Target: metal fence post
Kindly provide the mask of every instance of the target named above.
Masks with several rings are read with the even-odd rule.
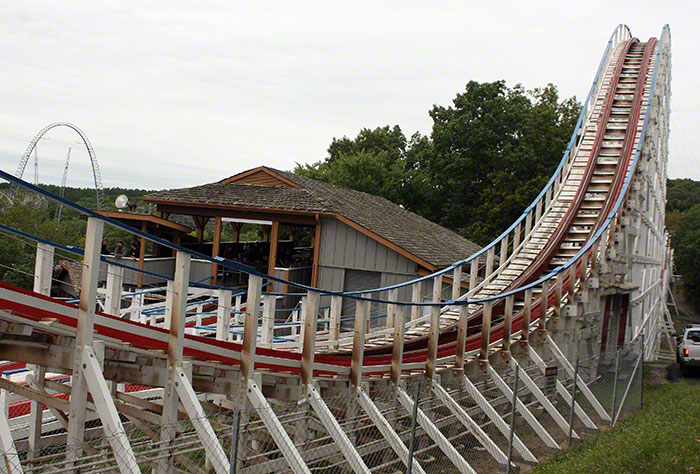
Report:
[[[577,380],[579,368],[579,362],[581,356],[577,355],[574,374],[572,390],[571,396],[572,400],[569,416],[569,422],[568,443],[571,447],[573,428],[574,416],[575,404],[576,404],[575,400],[577,384]]]
[[[419,400],[420,392],[420,382],[415,384],[414,395],[414,403],[411,424],[411,436],[409,442],[409,451],[407,467],[406,473],[411,474],[412,470],[414,453],[415,449],[415,439],[417,419],[418,404]]]
[[[611,425],[614,426],[614,418],[616,402],[616,396],[617,384],[619,365],[619,361],[620,349],[618,348],[616,352],[615,365],[614,375],[613,388],[612,400],[611,415]]]
[[[237,457],[238,451],[239,435],[241,414],[240,409],[235,409],[233,416],[232,435],[230,461],[230,474],[235,474],[236,472]]]
[[[643,369],[643,364],[644,360],[642,358],[642,373],[640,377],[640,411],[643,407],[643,395],[644,389],[643,374],[644,376]],[[641,336],[641,352],[643,356],[645,349],[645,337],[643,333]]]
[[[508,446],[508,456],[506,470],[506,474],[509,474],[511,471],[512,457],[513,451],[513,445],[515,425],[516,408],[517,400],[517,395],[519,380],[519,366],[516,364],[513,391],[511,414],[510,427],[509,441]]]

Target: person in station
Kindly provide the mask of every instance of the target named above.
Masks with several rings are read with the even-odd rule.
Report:
[[[107,238],[105,238],[102,240],[101,249],[101,254],[104,255],[108,255],[112,253],[109,250],[109,242]]]
[[[139,256],[139,246],[137,242],[132,241],[130,245],[129,252],[129,256],[134,258],[138,258]]]
[[[123,258],[129,256],[129,249],[125,246],[124,242],[120,240],[121,241],[118,241],[117,245],[114,250],[114,256],[117,257],[121,257]]]

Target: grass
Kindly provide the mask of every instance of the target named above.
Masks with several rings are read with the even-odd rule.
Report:
[[[700,384],[685,379],[678,382],[659,385],[644,385],[644,407],[616,425],[615,429],[607,429],[597,436],[589,438],[571,449],[540,464],[531,471],[536,474],[575,473],[660,473],[691,473],[700,474]]]

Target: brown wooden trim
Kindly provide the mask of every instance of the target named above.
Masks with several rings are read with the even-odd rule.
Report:
[[[97,210],[96,212],[104,216],[120,221],[146,221],[161,226],[167,227],[181,232],[188,233],[192,232],[194,230],[188,227],[151,214],[135,213],[131,213],[112,211]],[[164,215],[169,216],[169,213],[161,213]]]
[[[312,279],[311,286],[316,287],[318,286],[319,272],[320,247],[321,239],[321,221],[319,216],[317,213],[316,218],[316,224],[314,238],[313,252],[312,275]]]
[[[214,232],[212,250],[212,258],[216,258],[219,254],[221,238],[222,224],[222,219],[219,215],[215,219]],[[218,264],[212,261],[211,266],[212,284],[217,284]]]
[[[240,237],[240,232],[242,227],[242,223],[231,222],[230,224],[231,224],[233,235],[233,240],[235,243],[239,243]]]
[[[316,213],[304,211],[248,207],[217,205],[193,203],[177,201],[154,201],[158,206],[158,210],[162,212],[169,212],[173,214],[181,214],[193,216],[206,216],[210,217],[219,216],[225,217],[277,221],[284,224],[286,223],[304,226],[311,226],[315,225],[314,217]],[[332,217],[334,214],[321,213],[321,215]]]
[[[277,255],[277,251],[279,232],[279,221],[273,221],[269,235],[269,239],[270,243],[268,259],[268,275],[274,276]]]
[[[364,227],[337,213],[333,216],[338,220],[367,236],[414,262],[432,271],[435,271],[436,267],[428,262],[402,248],[382,237],[370,231]]]
[[[219,181],[219,183],[223,183],[226,184],[230,183],[234,183],[246,177],[261,171],[267,174],[276,178],[292,187],[301,187],[301,186],[269,169],[264,166],[260,166],[237,174]]]

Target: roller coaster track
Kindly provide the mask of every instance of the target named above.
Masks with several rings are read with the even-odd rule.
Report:
[[[184,333],[190,256],[212,260],[155,237],[133,231],[178,252],[172,295],[165,318],[154,325],[121,318],[118,311],[93,312],[98,258],[93,247],[102,222],[124,228],[121,224],[66,202],[89,216],[80,307],[49,297],[42,283],[40,253],[49,251],[46,242],[39,244],[35,291],[28,291],[0,281],[0,329],[5,333],[0,345],[0,358],[12,361],[4,370],[35,364],[93,382],[88,391],[96,398],[100,378],[142,386],[163,387],[163,423],[169,420],[166,407],[180,399],[192,419],[202,408],[193,393],[237,394],[255,406],[281,456],[293,472],[307,472],[313,449],[301,452],[266,406],[266,396],[307,399],[354,472],[369,472],[357,448],[352,447],[313,384],[357,390],[357,403],[381,433],[385,443],[405,465],[408,461],[397,434],[362,386],[366,383],[390,383],[405,409],[410,400],[401,387],[404,380],[426,375],[435,395],[502,465],[504,455],[442,386],[439,378],[447,373],[459,375],[475,404],[501,431],[504,425],[491,406],[495,399],[482,396],[467,374],[487,374],[507,397],[502,376],[518,369],[517,355],[531,359],[544,372],[545,352],[573,377],[569,355],[579,351],[584,338],[591,357],[603,357],[609,318],[616,301],[624,301],[618,339],[630,341],[651,338],[648,344],[658,345],[657,323],[662,314],[671,256],[663,226],[668,132],[668,100],[670,93],[670,31],[665,27],[659,40],[652,38],[644,43],[632,37],[627,27],[621,26],[613,33],[563,160],[545,188],[519,220],[483,250],[435,274],[396,286],[344,293],[306,287],[301,334],[292,342],[274,342],[268,333],[258,344],[259,312],[263,312],[262,331],[272,295],[262,294],[261,285],[264,276],[238,263],[217,259],[216,263],[250,274],[242,342],[237,344],[218,332],[216,338]],[[467,462],[425,417],[420,426],[460,472],[473,472]],[[121,472],[139,472],[128,441],[117,436],[110,443],[126,460],[118,460]],[[340,298],[356,299],[355,330],[343,332],[339,325]],[[370,300],[388,304],[386,327],[368,328]],[[529,390],[562,429],[574,427],[559,415],[525,374]],[[320,296],[331,296],[331,328],[319,331],[317,318]],[[102,376],[89,368],[93,337],[104,345]],[[121,424],[107,397],[98,413],[104,426],[116,430]],[[521,413],[547,446],[560,447],[524,406]],[[216,449],[207,449],[207,460],[217,472],[229,472],[218,441]],[[574,378],[601,422],[611,418],[587,387]],[[230,317],[231,290],[217,287],[219,318]],[[575,402],[572,407],[587,429],[597,426]],[[451,299],[442,299],[443,279],[447,275],[453,279]],[[432,301],[419,303],[423,284],[433,283]],[[67,434],[82,439],[83,424],[68,422]],[[71,396],[71,413],[85,411],[85,399]],[[208,427],[198,425],[197,432],[203,443],[216,437]],[[516,448],[524,460],[535,461],[533,454],[516,438]],[[5,178],[32,191],[47,193],[1,171]],[[19,385],[0,381],[5,389],[36,396]],[[192,373],[189,383],[183,370],[183,357],[191,359]],[[399,292],[413,291],[412,301],[399,300]],[[88,388],[74,382],[75,391],[87,396]],[[271,472],[277,465],[271,460],[265,464]],[[462,290],[462,280],[469,281],[469,291]],[[189,385],[190,391],[171,388]]]

